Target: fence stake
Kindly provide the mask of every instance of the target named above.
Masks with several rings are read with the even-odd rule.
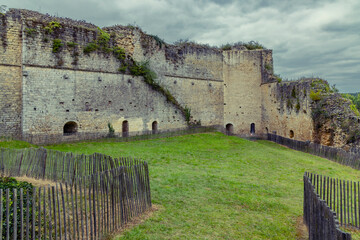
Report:
[[[17,240],[17,190],[15,187],[13,190],[13,239],[16,240]]]

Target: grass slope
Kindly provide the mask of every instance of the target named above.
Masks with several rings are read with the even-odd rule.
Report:
[[[253,142],[235,137],[226,136],[220,133],[208,133],[170,138],[123,143],[100,142],[53,145],[48,148],[67,151],[90,154],[94,152],[106,153],[115,157],[120,156],[133,156],[148,161],[149,165],[151,186],[153,203],[162,205],[161,210],[155,213],[150,219],[117,237],[116,239],[296,239],[296,219],[302,215],[303,181],[302,177],[305,171],[351,180],[359,180],[358,171],[315,156],[291,150],[267,141],[261,141]]]

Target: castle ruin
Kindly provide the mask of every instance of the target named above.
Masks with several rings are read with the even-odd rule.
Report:
[[[108,123],[112,124],[117,134],[158,130],[169,130],[187,127],[187,121],[182,111],[162,94],[145,83],[142,76],[134,76],[124,69],[127,65],[104,48],[86,52],[85,47],[98,41],[100,30],[94,25],[80,21],[62,18],[56,18],[28,10],[10,9],[6,14],[0,17],[0,135],[17,137],[41,143],[44,136],[52,136],[66,140],[71,133],[82,134],[98,132],[108,133]],[[172,95],[180,105],[191,110],[191,123],[206,126],[218,126],[223,130],[244,137],[254,136],[261,137],[269,132],[299,140],[312,140],[314,127],[310,107],[310,81],[279,83],[273,75],[273,66],[272,51],[263,49],[249,50],[243,48],[223,50],[190,43],[175,45],[166,44],[134,27],[115,26],[101,29],[109,35],[111,46],[124,49],[127,57],[137,62],[148,61],[150,67],[157,75],[156,82]]]

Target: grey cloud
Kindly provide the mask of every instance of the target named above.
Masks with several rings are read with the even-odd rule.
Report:
[[[343,91],[360,91],[360,58],[360,34],[360,17],[357,11],[360,7],[360,0],[276,0],[272,1],[262,0],[185,0],[181,1],[159,0],[139,0],[135,1],[115,0],[82,0],[70,1],[40,0],[36,1],[20,0],[3,0],[8,7],[25,8],[61,16],[82,19],[100,26],[109,26],[117,24],[137,24],[149,34],[157,35],[170,43],[179,39],[188,39],[212,45],[218,45],[243,41],[255,40],[273,50],[275,72],[286,78],[295,78],[303,76],[321,76],[328,79],[331,84],[335,84]]]
[[[323,26],[322,30],[324,31],[333,33],[338,34],[344,33],[349,34],[353,34],[360,35],[360,22],[352,23],[345,23],[333,22],[333,23]]]

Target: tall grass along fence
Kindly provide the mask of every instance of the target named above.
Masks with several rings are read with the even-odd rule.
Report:
[[[151,201],[148,168],[147,163],[136,159],[124,158],[114,159],[103,154],[83,155],[77,155],[39,148],[41,149],[24,149],[20,150],[0,149],[0,169],[2,174],[10,176],[26,176],[48,181],[48,185],[44,187],[36,187],[24,189],[0,189],[0,233],[3,239],[104,239],[107,235],[120,229],[132,218],[138,216],[151,207]]]
[[[309,230],[309,239],[352,239],[352,235],[341,230],[340,227],[347,231],[353,232],[354,237],[358,238],[359,236],[358,232],[360,223],[360,213],[359,209],[360,203],[360,187],[359,182],[351,182],[309,173],[304,173],[304,220]]]
[[[318,144],[309,141],[303,142],[305,141],[300,141],[287,138],[273,134],[268,134],[267,140],[269,140],[288,147],[292,149],[301,151],[309,153],[315,155],[327,158],[327,159],[332,160],[341,164],[349,166],[356,169],[360,169],[360,148],[354,148],[349,151],[346,151],[340,148],[331,147]]]
[[[119,133],[116,132],[110,135],[108,131],[100,132],[79,132],[68,134],[59,133],[45,134],[25,134],[21,137],[8,137],[8,139],[12,139],[23,140],[35,144],[41,144],[45,145],[66,142],[73,142],[99,139],[110,138],[112,139],[112,141],[124,142],[136,140],[143,140],[176,136],[198,133],[211,132],[221,129],[221,127],[217,125],[211,126],[195,126],[197,125],[186,128],[181,128],[165,130],[136,131],[134,131]]]

